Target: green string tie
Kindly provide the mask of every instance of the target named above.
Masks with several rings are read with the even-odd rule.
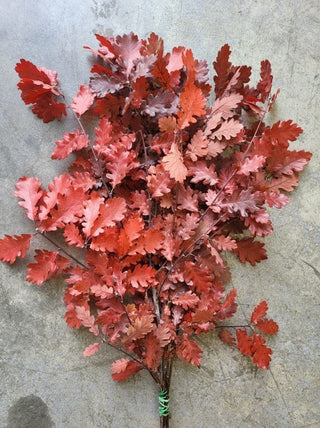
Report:
[[[159,392],[159,398],[158,396],[159,405],[160,405],[158,409],[160,415],[164,417],[167,417],[169,414],[170,406],[169,401],[168,394],[166,390],[164,390]]]

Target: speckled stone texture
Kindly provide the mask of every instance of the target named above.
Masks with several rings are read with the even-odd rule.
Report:
[[[299,188],[293,193],[291,204],[281,211],[271,210],[275,232],[265,240],[269,258],[254,268],[242,265],[230,255],[232,282],[239,290],[240,309],[238,320],[249,314],[251,306],[264,299],[268,300],[271,314],[280,324],[280,333],[270,340],[274,353],[270,371],[257,371],[245,356],[223,344],[213,334],[199,338],[204,350],[203,365],[200,370],[180,362],[175,363],[172,385],[172,428],[320,427],[319,269],[319,147],[317,131],[319,111],[319,0],[233,0],[109,0],[14,0],[9,2],[1,0],[1,138],[1,185],[0,189],[1,213],[0,219],[1,235],[33,232],[32,224],[24,216],[13,195],[14,184],[21,175],[37,176],[46,184],[63,169],[63,163],[50,160],[55,140],[60,138],[63,132],[77,127],[72,118],[45,125],[27,110],[16,88],[17,77],[14,71],[15,63],[22,57],[59,72],[63,90],[70,97],[76,93],[79,83],[87,81],[90,65],[87,51],[81,49],[83,45],[96,46],[94,32],[100,32],[110,36],[132,31],[145,38],[153,30],[164,38],[167,50],[178,44],[191,48],[197,58],[213,61],[219,48],[226,42],[232,47],[232,63],[252,65],[257,78],[261,60],[268,58],[272,62],[275,88],[280,87],[281,91],[276,107],[269,117],[270,121],[293,119],[306,131],[293,146],[314,152],[314,157],[302,176]],[[123,383],[113,383],[108,366],[119,355],[110,348],[88,359],[82,358],[82,351],[92,340],[88,333],[70,330],[64,322],[63,285],[57,280],[38,288],[24,281],[25,262],[19,262],[12,266],[1,264],[0,317],[1,339],[0,426],[6,428],[154,428],[159,426],[157,414],[156,389],[147,373],[140,373],[131,380]]]

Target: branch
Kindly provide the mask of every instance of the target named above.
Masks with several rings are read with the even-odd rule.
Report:
[[[46,234],[41,232],[36,228],[37,231],[36,234],[40,234],[42,236],[58,249],[58,250],[62,252],[68,257],[75,261],[78,264],[85,269],[88,269],[88,267],[71,254],[56,243],[53,239],[48,237]]]

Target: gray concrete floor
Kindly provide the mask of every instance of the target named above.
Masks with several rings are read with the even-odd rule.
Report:
[[[132,31],[145,38],[153,30],[164,38],[168,49],[175,45],[184,45],[193,49],[196,57],[213,61],[219,48],[227,42],[231,45],[233,63],[252,65],[257,76],[261,59],[269,58],[273,66],[274,84],[282,89],[276,108],[270,121],[292,119],[306,130],[293,147],[313,151],[314,155],[289,206],[281,211],[272,210],[275,233],[265,240],[270,258],[254,268],[240,265],[235,259],[230,259],[234,284],[239,290],[239,298],[243,312],[248,314],[250,306],[263,299],[268,299],[272,316],[279,322],[280,332],[271,342],[274,353],[270,371],[256,371],[247,359],[218,341],[214,334],[200,339],[205,349],[201,370],[176,362],[172,388],[172,428],[320,427],[319,269],[319,146],[317,128],[319,121],[319,0],[234,0],[148,0],[54,0],[13,0],[9,2],[1,0],[1,159],[0,217],[1,235],[32,232],[32,226],[24,217],[13,196],[13,185],[21,175],[39,176],[45,184],[63,168],[63,164],[49,160],[55,140],[61,138],[62,132],[75,126],[72,120],[44,125],[24,107],[16,87],[15,63],[22,57],[59,72],[64,92],[73,97],[80,82],[87,82],[89,66],[87,51],[82,50],[83,45],[95,46],[94,32],[116,35]],[[53,281],[39,289],[24,281],[24,263],[18,262],[14,267],[1,264],[0,316],[1,338],[0,347],[1,369],[0,404],[0,426],[8,428],[129,428],[134,427],[153,428],[158,426],[156,392],[151,380],[143,373],[124,383],[113,383],[108,366],[118,356],[112,349],[86,360],[80,354],[91,339],[86,333],[69,330],[63,319],[62,284]]]

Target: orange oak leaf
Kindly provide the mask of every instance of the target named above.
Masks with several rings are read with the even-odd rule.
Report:
[[[188,170],[184,164],[182,155],[176,143],[173,143],[169,152],[167,155],[163,157],[162,162],[165,170],[169,172],[170,177],[181,183],[186,179]]]
[[[206,113],[205,109],[206,101],[201,89],[190,83],[185,88],[184,92],[181,93],[180,98],[180,102],[181,110],[179,110],[177,114],[178,118],[178,126],[181,130],[187,127],[192,123],[196,123],[197,119],[196,120],[195,116],[200,117]]]
[[[4,238],[0,239],[0,259],[4,262],[8,262],[12,265],[18,257],[24,258],[28,250],[30,245],[30,241],[32,236],[29,234],[23,234],[21,235],[15,235],[11,236],[6,234]]]
[[[142,315],[141,317],[137,317],[133,324],[129,326],[128,330],[127,331],[127,336],[124,337],[122,341],[124,344],[129,343],[129,344],[133,341],[140,339],[144,337],[153,330],[154,326],[153,319],[154,321],[154,315]]]

